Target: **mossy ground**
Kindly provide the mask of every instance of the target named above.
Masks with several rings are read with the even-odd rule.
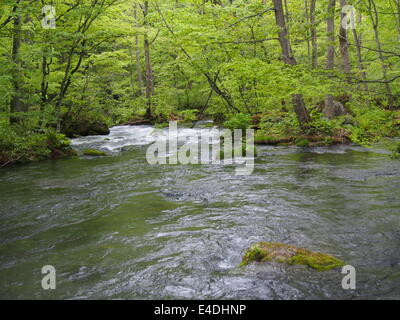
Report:
[[[262,242],[252,246],[251,248],[247,250],[240,265],[244,266],[252,262],[272,262],[285,263],[291,265],[299,264],[308,266],[319,271],[323,271],[346,265],[345,263],[336,258],[329,255],[310,251],[305,249],[299,248],[281,243],[273,242]]]

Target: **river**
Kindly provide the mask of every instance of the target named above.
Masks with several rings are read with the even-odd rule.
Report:
[[[0,299],[361,299],[400,299],[400,168],[398,160],[391,160],[380,147],[369,149],[357,146],[340,146],[312,148],[259,146],[253,175],[235,176],[235,165],[149,165],[145,158],[147,145],[158,138],[151,135],[152,126],[113,127],[109,137],[86,137],[73,140],[73,147],[79,150],[90,147],[106,151],[110,156],[96,158],[83,156],[7,168],[0,171]],[[277,241],[333,255],[356,268],[357,290],[344,290],[341,285],[343,275],[340,270],[319,272],[303,266],[289,266],[278,264],[253,264],[239,269],[242,256],[247,248],[260,241]],[[41,269],[45,264],[56,267],[57,289],[45,291],[41,286]],[[207,129],[182,129],[187,134]]]

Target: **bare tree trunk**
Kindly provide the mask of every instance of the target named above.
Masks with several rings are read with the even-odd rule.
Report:
[[[308,0],[304,0],[305,13],[305,17],[307,26],[307,55],[309,64],[312,64],[311,49],[311,41],[310,36],[309,29],[308,29],[311,23],[310,24],[310,19],[308,9]]]
[[[283,0],[273,0],[275,12],[276,23],[279,28],[279,39],[281,47],[282,53],[282,58],[284,62],[288,64],[293,66],[297,64],[296,60],[292,54],[291,45],[289,40],[289,36],[286,24],[282,1]],[[303,97],[301,94],[294,94],[292,97],[292,101],[295,113],[299,122],[300,126],[304,128],[311,120],[310,116],[307,109],[306,109]]]
[[[12,79],[13,91],[10,104],[10,109],[11,113],[10,122],[13,123],[19,122],[21,119],[19,113],[27,111],[27,105],[21,100],[22,96],[21,81],[21,66],[20,51],[22,39],[21,38],[22,17],[21,16],[20,8],[21,1],[17,0],[13,9],[13,14],[15,14],[13,21],[13,30],[12,53]]]
[[[151,108],[152,106],[152,96],[154,92],[153,81],[153,72],[151,62],[150,50],[150,46],[147,33],[144,33],[144,53],[145,57],[146,75],[146,97],[147,101],[146,118],[151,120],[153,117]],[[144,22],[145,26],[148,26],[147,16],[148,14],[148,10],[149,6],[148,1],[145,1],[143,6]]]
[[[347,76],[351,73],[351,69],[349,53],[348,46],[348,38],[347,29],[343,28],[343,26],[341,22],[340,25],[339,38],[340,50],[341,54],[343,63],[343,70]],[[340,5],[341,9],[345,6],[347,5],[347,1],[345,0],[340,0]],[[343,21],[346,17],[346,13],[342,12],[341,17],[341,21]]]
[[[135,51],[136,63],[136,67],[138,86],[138,92],[141,96],[142,94],[143,82],[141,68],[140,59],[140,55],[139,38],[137,34],[135,37]],[[136,23],[136,25],[138,25],[137,20],[137,7],[135,4],[134,11],[134,16]]]
[[[327,20],[327,36],[328,44],[327,55],[327,59],[326,70],[334,70],[335,44],[335,12],[336,0],[329,0],[328,7],[328,12],[329,16]],[[325,104],[324,113],[327,118],[331,119],[335,117],[335,113],[334,98],[332,94],[328,94],[325,100]]]
[[[394,97],[391,90],[390,84],[388,80],[388,66],[386,65],[384,55],[383,57],[382,47],[379,34],[379,16],[377,8],[375,2],[372,0],[368,0],[368,8],[370,13],[370,17],[373,27],[375,40],[378,52],[379,58],[381,62],[383,74],[383,78],[385,82],[384,86],[386,90],[388,101],[388,107],[390,108],[394,107],[395,101]]]
[[[368,83],[365,81],[367,80],[366,73],[364,69],[363,61],[362,56],[362,47],[361,49],[362,43],[362,34],[360,30],[359,34],[355,28],[353,30],[353,34],[356,47],[356,50],[358,62],[358,68],[361,74],[362,79],[364,82],[363,81],[364,90],[368,92]],[[361,27],[362,21],[362,16],[360,13],[358,16],[358,26]]]
[[[317,35],[315,17],[316,0],[311,0],[310,5],[310,14],[311,34],[312,54],[312,64],[313,68],[317,68],[318,66],[318,54]]]

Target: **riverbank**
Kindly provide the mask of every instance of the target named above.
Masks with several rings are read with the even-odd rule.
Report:
[[[58,133],[53,129],[47,129],[41,132],[9,130],[6,133],[3,128],[0,138],[0,168],[14,165],[51,159],[59,159],[77,155],[77,152],[71,146],[71,140],[64,135]],[[256,130],[254,142],[257,145],[282,146],[295,146],[303,148],[310,147],[323,147],[335,145],[359,145],[353,142],[347,131],[340,131],[343,133],[334,136],[326,135],[305,135],[289,136],[265,135],[262,130]],[[179,127],[188,129],[196,126],[202,128],[207,128],[215,126],[212,122],[207,121],[197,126],[197,122],[181,122]],[[400,144],[394,140],[392,143],[386,145],[387,149],[391,151],[391,158],[400,159]],[[151,126],[145,126],[149,128],[147,134],[154,129],[162,129],[167,127],[168,123]],[[144,122],[136,121],[120,127],[137,127],[144,126]],[[151,143],[143,137],[142,144]],[[94,150],[99,154],[105,155],[104,151]],[[98,135],[98,139],[103,140],[105,135]],[[129,143],[122,147],[129,147]],[[88,152],[81,151],[88,156]]]
[[[48,128],[42,131],[25,130],[21,128],[9,128],[1,128],[0,133],[0,168],[14,165],[51,159],[59,159],[76,155],[76,153],[70,145],[70,140],[62,134],[57,133],[54,129]]]

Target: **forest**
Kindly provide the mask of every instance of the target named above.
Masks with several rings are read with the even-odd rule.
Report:
[[[192,299],[232,300],[363,299],[399,299],[400,179],[400,0],[0,0],[0,299],[156,299],[179,300]],[[207,137],[206,148],[224,146],[214,154],[221,162],[211,162],[208,150],[202,163],[185,161],[188,150],[198,158],[199,137]],[[244,162],[229,162],[229,154],[239,155]],[[237,174],[242,163],[252,168],[245,174]],[[149,161],[149,150],[161,160]],[[229,146],[233,136],[241,144]]]
[[[344,140],[362,144],[399,134],[399,81],[400,4],[398,0],[322,1],[311,0],[297,1],[206,1],[194,0],[172,1],[128,1],[106,0],[49,1],[3,0],[0,11],[0,68],[0,163],[4,165],[67,155],[68,138],[92,134],[105,134],[113,125],[151,123],[161,127],[172,119],[186,123],[208,118],[221,125],[227,122],[241,128],[254,127],[258,130],[256,141],[270,143],[296,141],[296,137],[309,136],[312,141],[339,142]]]

